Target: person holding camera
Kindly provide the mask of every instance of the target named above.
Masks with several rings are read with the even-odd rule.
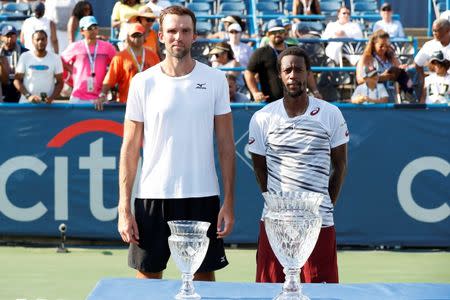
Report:
[[[413,83],[406,72],[406,65],[401,65],[390,43],[390,37],[388,33],[381,29],[374,32],[370,38],[357,65],[356,74],[356,79],[358,84],[362,84],[366,82],[363,76],[365,67],[374,67],[378,72],[378,81],[384,84],[388,91],[393,89],[388,86],[388,82],[396,82],[399,84],[401,93],[401,98],[409,102],[415,101],[415,98],[413,88]],[[393,101],[395,95],[391,94],[389,99]]]
[[[43,30],[37,30],[32,35],[32,39],[34,50],[26,52],[20,58],[16,70],[14,85],[21,94],[20,103],[39,103],[44,102],[50,104],[60,93],[63,87],[63,68],[61,58],[56,53],[46,51],[48,40],[47,33]]]

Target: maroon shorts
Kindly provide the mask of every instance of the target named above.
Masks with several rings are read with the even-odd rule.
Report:
[[[335,226],[321,228],[318,240],[313,251],[301,271],[301,282],[308,283],[339,283],[338,274],[336,242]],[[274,282],[282,283],[285,279],[285,275],[282,267],[272,250],[268,240],[263,221],[260,221],[260,230],[257,253],[256,257],[257,261],[256,282]]]

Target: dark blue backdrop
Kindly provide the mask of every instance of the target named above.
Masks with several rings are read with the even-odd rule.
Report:
[[[35,106],[17,106],[4,104],[0,106],[1,149],[0,154],[0,235],[30,236],[58,236],[57,226],[63,222],[67,224],[69,237],[119,239],[116,227],[116,208],[118,196],[118,159],[122,133],[123,107],[109,107],[103,112],[96,112],[90,107],[73,107],[69,105]],[[450,191],[450,141],[449,137],[450,115],[448,108],[442,107],[423,109],[396,109],[391,106],[376,106],[362,107],[347,105],[341,108],[350,128],[349,161],[348,174],[334,214],[339,244],[368,245],[450,246]],[[252,171],[251,164],[246,148],[248,124],[251,116],[259,107],[233,107],[237,154],[236,225],[233,233],[226,241],[232,243],[254,243],[257,239],[257,226],[262,206],[262,200]]]

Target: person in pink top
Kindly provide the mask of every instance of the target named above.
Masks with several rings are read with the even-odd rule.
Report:
[[[94,16],[86,16],[79,20],[80,31],[83,37],[81,41],[75,42],[69,45],[61,55],[64,67],[66,71],[72,74],[73,78],[73,91],[69,101],[72,104],[95,103],[99,101],[103,80],[107,72],[107,68],[116,52],[114,46],[107,42],[97,39],[98,31],[98,23]]]

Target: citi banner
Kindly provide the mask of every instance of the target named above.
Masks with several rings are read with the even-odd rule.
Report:
[[[68,237],[95,239],[120,239],[117,229],[118,175],[119,155],[122,137],[124,106],[111,106],[101,113],[88,106],[55,105],[43,106],[2,104],[0,108],[0,146],[0,236],[58,236],[58,224],[66,223]],[[351,105],[340,106],[350,130],[348,161],[348,173],[334,213],[338,244],[359,245],[444,246],[450,246],[450,176],[450,112],[445,107],[430,107],[426,109],[396,109],[386,106],[362,108]],[[258,233],[258,224],[263,202],[253,172],[250,156],[247,150],[248,126],[251,116],[260,106],[240,106],[233,107],[237,170],[236,183],[235,228],[227,243],[256,243]]]

